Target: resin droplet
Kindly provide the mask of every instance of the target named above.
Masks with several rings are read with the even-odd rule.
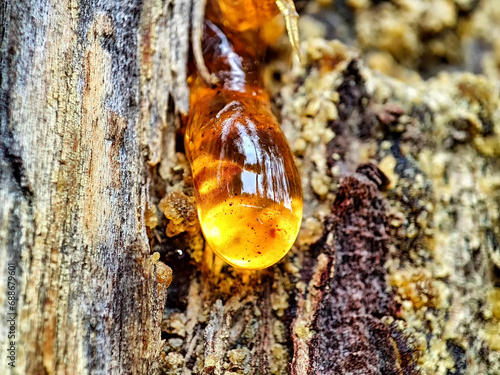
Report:
[[[198,89],[196,95],[192,96],[190,116],[185,138],[185,147],[192,169],[199,218],[206,241],[215,252],[232,266],[248,269],[260,269],[268,267],[280,260],[289,250],[297,237],[302,217],[302,192],[300,178],[294,162],[294,157],[280,128],[271,112],[267,95],[263,93],[249,93],[224,90]]]

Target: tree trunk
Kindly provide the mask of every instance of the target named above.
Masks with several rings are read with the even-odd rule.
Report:
[[[500,374],[500,264],[498,208],[500,204],[500,114],[498,82],[476,74],[448,74],[407,84],[372,71],[346,45],[313,38],[302,43],[303,59],[291,65],[277,59],[265,69],[275,111],[295,153],[304,188],[304,218],[299,238],[289,254],[276,266],[254,273],[238,271],[224,265],[206,248],[197,220],[190,171],[177,138],[181,113],[187,112],[186,72],[189,34],[199,35],[200,2],[149,0],[142,2],[118,1],[36,1],[0,2],[1,31],[0,68],[0,258],[1,346],[0,367],[14,374],[154,373],[177,374]]]
[[[2,340],[1,372],[8,368],[13,374],[154,373],[161,350],[160,326],[166,293],[162,283],[168,282],[165,267],[152,257],[144,223],[149,192],[146,154],[149,123],[142,127],[141,104],[141,52],[145,47],[140,44],[141,14],[146,14],[146,5],[127,1],[52,1],[7,1],[0,4],[2,21],[1,60],[0,227],[2,324],[0,329]],[[16,325],[5,324],[13,317]]]

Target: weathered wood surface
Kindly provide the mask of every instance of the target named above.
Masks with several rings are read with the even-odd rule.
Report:
[[[4,1],[0,3],[1,30],[0,235],[0,256],[1,346],[0,373],[10,370],[14,374],[153,373],[161,350],[160,325],[166,291],[158,284],[156,274],[165,270],[152,258],[144,223],[148,189],[147,154],[150,124],[141,117],[141,24],[148,5],[129,1],[37,1]],[[7,313],[15,313],[15,368],[8,367]],[[13,312],[7,306],[7,266],[15,264],[15,304]],[[157,4],[154,13],[158,18],[162,9]]]
[[[303,43],[303,64],[276,60],[266,74],[276,112],[296,154],[305,192],[304,223],[295,247],[283,261],[268,270],[247,274],[222,265],[205,247],[194,213],[190,172],[176,138],[177,112],[187,111],[185,85],[190,13],[195,11],[190,1],[107,2],[29,1],[0,3],[1,30],[0,137],[0,268],[1,353],[8,353],[8,264],[15,263],[16,367],[9,370],[7,354],[0,357],[0,366],[16,374],[92,373],[243,374],[467,374],[500,373],[499,243],[500,123],[498,83],[491,63],[489,79],[469,74],[445,74],[423,82],[404,63],[388,73],[410,80],[411,85],[377,74],[342,44],[314,38]],[[449,18],[422,26],[418,17],[408,17],[411,28],[390,13],[394,4],[364,6],[353,1],[360,33],[382,14],[388,22],[375,24],[382,35],[395,34],[376,48],[385,48],[396,57],[409,52],[425,60],[420,36],[441,25],[445,35],[453,26]],[[366,60],[384,70],[390,60],[383,54]],[[345,4],[330,14],[342,33],[340,16],[347,13]],[[161,260],[174,270],[165,306],[168,272]],[[401,27],[411,33],[404,43],[396,44]],[[472,7],[469,16],[493,13]],[[373,48],[373,42],[365,38],[360,47]],[[408,14],[419,8],[403,7]]]

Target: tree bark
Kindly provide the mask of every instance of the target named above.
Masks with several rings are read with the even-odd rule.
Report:
[[[190,171],[177,139],[181,114],[188,112],[186,83],[189,35],[200,36],[200,8],[203,2],[150,0],[142,2],[114,1],[38,1],[0,2],[1,31],[0,134],[0,329],[0,368],[15,374],[153,373],[176,374],[500,374],[500,296],[499,287],[500,121],[498,81],[467,73],[446,74],[405,84],[367,68],[363,60],[340,42],[312,38],[302,43],[302,61],[289,64],[277,59],[267,67],[265,75],[275,111],[295,153],[304,188],[304,220],[298,240],[288,255],[276,266],[254,273],[238,271],[221,263],[205,245],[197,220]]]
[[[152,257],[144,224],[146,203],[148,199],[148,174],[145,162],[145,131],[140,125],[140,49],[138,33],[144,5],[138,2],[15,1],[1,3],[1,86],[0,193],[1,201],[0,230],[2,338],[1,371],[10,370],[13,374],[154,373],[161,350],[160,325],[168,280],[168,269]],[[6,322],[11,316],[16,318],[12,339],[7,339],[10,327]],[[4,355],[14,344],[13,361]],[[9,306],[8,292],[15,298]]]

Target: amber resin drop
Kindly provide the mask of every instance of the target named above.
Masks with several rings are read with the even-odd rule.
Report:
[[[208,4],[202,43],[204,63],[207,69],[216,79],[202,79],[194,72],[190,77],[190,110],[185,135],[185,149],[192,169],[199,220],[207,243],[220,257],[235,267],[247,269],[260,269],[268,267],[280,260],[289,250],[297,237],[302,217],[302,192],[300,179],[291,150],[270,108],[269,97],[262,88],[261,70],[265,45],[260,41],[258,28],[280,11],[273,0],[240,2],[221,0],[210,0]],[[292,0],[280,0],[279,4],[292,5]]]
[[[233,30],[242,31],[258,28],[278,14],[280,13],[275,0],[246,0],[242,1],[228,0],[218,0],[218,5],[223,17],[223,21],[224,25]]]
[[[297,237],[302,217],[302,192],[300,178],[294,162],[294,157],[280,128],[271,112],[267,95],[260,91],[243,92],[199,88],[191,99],[191,111],[185,138],[185,147],[192,169],[199,218],[206,241],[217,254],[231,265],[246,269],[260,269],[268,267],[280,260],[289,250]]]

